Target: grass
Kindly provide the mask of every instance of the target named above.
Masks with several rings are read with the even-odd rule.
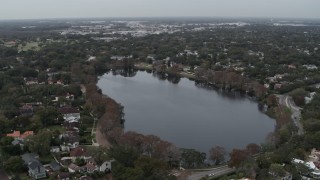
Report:
[[[86,141],[85,145],[86,144],[92,144],[92,139],[91,132],[87,132],[82,136],[80,136],[80,142],[82,145],[81,140],[81,139],[85,139]]]
[[[16,174],[14,175],[18,175],[18,177],[22,180],[30,180],[30,178],[27,173],[23,172],[25,173]],[[15,176],[13,175],[15,174],[11,174],[11,177]]]
[[[18,51],[25,51],[32,50],[39,51],[40,49],[39,43],[37,42],[27,42],[25,45],[19,44],[18,49]]]
[[[286,112],[290,114],[292,113],[291,109],[287,107],[285,108],[285,112]]]

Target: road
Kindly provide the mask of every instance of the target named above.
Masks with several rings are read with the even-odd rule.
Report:
[[[215,174],[215,175],[211,177],[216,177],[225,175],[230,173],[235,172],[235,170],[234,168],[230,168],[226,165],[224,166],[223,166],[215,168],[204,170],[198,172],[194,172],[186,179],[189,180],[198,180],[202,178],[207,176],[209,174],[213,174],[211,173]]]
[[[300,119],[301,121],[301,109],[303,108],[298,107],[294,102],[291,96],[285,95],[277,95],[277,96],[279,99],[279,104],[288,107],[291,111],[291,118],[295,124],[298,129],[298,134],[300,135],[304,134],[303,126],[302,125]]]

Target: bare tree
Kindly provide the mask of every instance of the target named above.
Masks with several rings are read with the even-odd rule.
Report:
[[[247,152],[251,155],[253,155],[261,152],[261,147],[258,145],[254,143],[251,143],[247,145],[246,148]]]
[[[210,150],[209,155],[211,160],[215,162],[216,166],[217,165],[221,163],[224,162],[225,158],[226,152],[225,148],[224,148],[220,146],[214,146],[216,147],[212,147]]]

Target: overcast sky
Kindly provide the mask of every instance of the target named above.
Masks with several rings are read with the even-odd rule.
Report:
[[[305,18],[320,18],[320,0],[0,0],[0,19],[28,19],[51,18],[66,18],[89,17],[176,17],[192,17],[196,16],[205,17],[282,17]]]

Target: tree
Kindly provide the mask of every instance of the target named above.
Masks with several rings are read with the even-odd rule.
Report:
[[[291,95],[293,100],[294,100],[295,104],[299,106],[303,106],[305,103],[305,96],[309,95],[308,94],[304,89],[300,88],[296,89],[289,94]]]
[[[41,155],[45,155],[50,153],[50,146],[52,138],[52,133],[48,130],[43,130],[41,131],[37,133],[39,134],[31,136],[27,138],[26,143],[26,144],[28,148],[31,152],[37,153]]]
[[[239,172],[243,173],[245,177],[248,177],[254,179],[256,178],[257,170],[258,170],[258,166],[256,162],[253,158],[246,158],[245,160],[241,162],[239,167],[238,168],[238,172]]]
[[[81,166],[85,165],[85,160],[82,158],[76,158],[75,160],[75,164],[79,166]]]
[[[135,168],[138,168],[142,170],[143,172],[143,177],[145,178],[157,176],[162,176],[166,174],[167,168],[167,164],[163,161],[159,160],[144,156],[141,156],[140,158],[135,161]]]
[[[4,146],[7,145],[11,145],[11,144],[14,139],[13,137],[5,136],[6,137],[2,137],[0,143],[0,144]]]
[[[225,158],[226,152],[225,148],[218,146],[214,146],[216,147],[213,147],[210,149],[209,156],[210,159],[215,162],[216,166],[217,165],[221,163],[224,162]]]
[[[11,157],[7,160],[4,162],[4,167],[6,171],[11,172],[20,172],[24,171],[25,168],[24,163],[24,162],[20,156],[13,156]]]
[[[204,165],[204,161],[206,158],[206,154],[204,153],[202,153],[193,149],[182,149],[182,157],[181,155],[182,161],[186,167],[191,168],[196,167],[200,167]]]
[[[274,94],[272,94],[268,96],[267,99],[267,104],[269,107],[276,106],[277,106],[278,103],[277,98]]]
[[[97,150],[96,148],[92,154],[94,159],[98,166],[101,166],[107,159],[108,161],[107,153],[107,149],[103,148],[104,147],[99,147]]]
[[[267,154],[261,154],[263,155],[259,155],[256,159],[257,165],[258,165],[260,169],[268,169],[270,167],[271,163],[270,159]]]
[[[279,164],[271,164],[269,170],[269,171],[272,175],[277,177],[281,177],[285,176],[286,173],[283,166]]]
[[[134,162],[138,159],[139,155],[137,151],[134,149],[130,147],[126,146],[112,146],[107,152],[107,156],[108,154],[109,158],[113,158],[121,164],[126,167],[132,167],[134,166]]]
[[[13,156],[20,155],[21,151],[21,149],[20,145],[7,145],[2,147],[3,152],[7,153],[9,155]]]
[[[261,152],[261,147],[258,145],[254,143],[251,143],[247,145],[246,148],[247,152],[251,155],[254,155],[260,152]]]
[[[55,124],[59,118],[61,121],[62,117],[61,115],[57,110],[57,109],[51,107],[47,107],[49,108],[43,109],[37,112],[37,114],[40,118],[42,121],[44,125],[44,126],[51,125]]]
[[[238,168],[241,163],[248,158],[248,152],[245,150],[235,149],[234,148],[230,154],[230,159],[228,165],[230,167],[234,167]]]

